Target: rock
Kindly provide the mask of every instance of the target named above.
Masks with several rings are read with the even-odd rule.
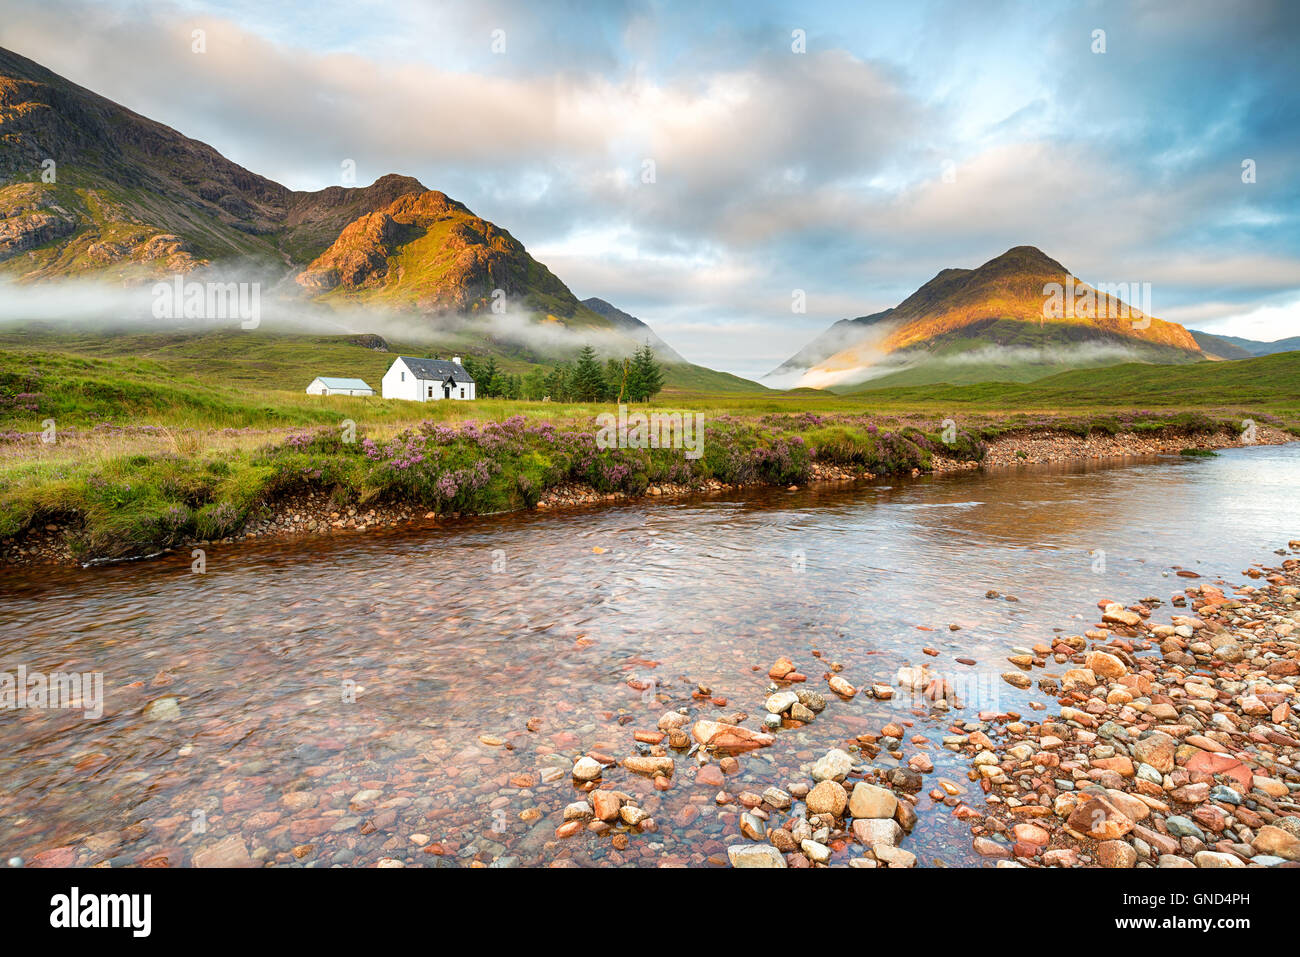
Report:
[[[795,671],[795,664],[787,658],[781,657],[769,669],[768,676],[776,681],[784,678],[791,673]]]
[[[608,822],[614,821],[618,816],[622,801],[619,795],[609,790],[599,789],[590,793],[592,809],[596,818]]]
[[[1165,823],[1169,833],[1177,837],[1193,837],[1203,842],[1206,840],[1204,833],[1198,826],[1187,817],[1179,815],[1172,815],[1166,818]]]
[[[765,707],[768,712],[779,715],[788,711],[795,705],[799,703],[798,697],[793,691],[782,691],[768,697],[765,703]]]
[[[1196,867],[1201,868],[1238,868],[1247,866],[1241,859],[1231,854],[1211,851],[1199,851],[1194,855],[1193,860]]]
[[[1133,868],[1137,861],[1137,852],[1131,845],[1123,841],[1113,840],[1100,843],[1097,848],[1097,858],[1100,865],[1105,868]]]
[[[1085,667],[1090,670],[1096,675],[1112,679],[1119,678],[1127,673],[1127,669],[1123,662],[1113,654],[1097,650],[1089,653],[1085,659]],[[1127,613],[1136,618],[1136,613]]]
[[[1150,766],[1162,774],[1169,774],[1174,768],[1177,743],[1175,739],[1163,732],[1153,731],[1141,737],[1132,746],[1134,759]]]
[[[915,855],[908,851],[888,844],[877,844],[872,846],[872,850],[877,859],[885,863],[891,868],[909,868],[914,867],[916,860]]]
[[[791,795],[782,790],[775,787],[769,787],[763,791],[762,795],[764,802],[774,808],[782,810],[787,809],[792,806],[792,799]]]
[[[854,787],[849,800],[849,813],[854,818],[893,818],[900,804],[893,791],[863,782],[859,782]]]
[[[982,857],[997,859],[1009,859],[1011,855],[1011,848],[985,837],[977,836],[972,842],[974,851]]]
[[[624,767],[635,773],[653,776],[671,777],[675,766],[673,758],[665,756],[661,757],[638,755],[633,755],[624,759],[622,763]]]
[[[246,844],[239,835],[231,835],[218,842],[195,852],[192,859],[192,865],[197,868],[247,868],[260,866],[250,857]]]
[[[826,700],[823,695],[814,691],[804,689],[800,689],[795,692],[798,698],[800,704],[815,714],[824,710],[827,704]]]
[[[847,698],[851,698],[856,695],[857,689],[845,679],[838,675],[832,675],[828,680],[828,684],[831,690],[842,697]]]
[[[769,844],[744,844],[727,847],[727,855],[732,867],[739,868],[783,868],[787,866],[784,858],[778,849]]]
[[[658,729],[665,732],[683,727],[688,721],[688,717],[672,710],[662,715],[657,724]]]
[[[1079,804],[1069,815],[1067,822],[1071,828],[1099,840],[1111,840],[1120,838],[1132,830],[1134,822],[1107,800],[1097,797],[1091,797]]]
[[[695,782],[711,787],[722,787],[725,783],[725,778],[723,773],[719,766],[711,764],[707,764],[699,767],[695,777]]]
[[[624,804],[619,811],[619,818],[626,824],[632,827],[636,827],[643,823],[649,816],[648,812],[641,808]]]
[[[789,716],[794,720],[806,723],[812,722],[815,718],[815,714],[809,709],[800,703],[796,702],[790,709]]]
[[[563,814],[564,822],[575,821],[582,821],[592,817],[593,811],[592,806],[584,801],[577,801],[569,803],[564,809]],[[617,807],[615,807],[613,814],[610,818],[605,819],[610,820],[617,816]]]
[[[182,716],[177,698],[168,696],[156,699],[148,703],[144,708],[143,715],[146,720],[155,721],[172,721],[178,719]]]
[[[855,838],[863,844],[872,847],[879,845],[897,845],[904,837],[904,833],[901,827],[892,819],[869,818],[863,818],[852,821],[852,832]]]
[[[853,759],[848,753],[840,749],[831,749],[812,766],[811,774],[815,781],[835,780],[839,781],[844,779],[852,768],[853,764]]]
[[[815,863],[825,863],[829,861],[830,855],[830,851],[829,847],[815,841],[806,839],[800,842],[800,847],[804,854]]]
[[[572,770],[572,777],[577,780],[585,782],[600,779],[603,769],[601,764],[588,756],[582,756],[575,764]]]
[[[708,720],[699,720],[693,725],[692,734],[696,741],[703,745],[707,745],[719,751],[742,752],[772,745],[775,739],[773,735],[734,725],[730,725]]]
[[[1259,853],[1282,858],[1289,861],[1295,861],[1300,860],[1300,836],[1275,825],[1265,825],[1259,829],[1251,846]]]
[[[1026,689],[1030,687],[1032,683],[1031,678],[1027,675],[1020,672],[1008,672],[1001,675],[1003,680],[1017,688],[1022,689]]]
[[[842,816],[848,801],[847,795],[843,786],[834,780],[822,780],[810,791],[805,800],[809,812],[815,814],[831,814],[837,817]]]
[[[746,812],[741,814],[740,821],[740,831],[746,837],[756,841],[766,840],[766,824],[762,819],[751,813]]]

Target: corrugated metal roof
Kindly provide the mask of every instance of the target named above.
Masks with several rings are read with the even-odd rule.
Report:
[[[374,391],[364,380],[357,378],[339,378],[333,377],[319,376],[316,378],[328,388],[339,389],[347,389],[358,390],[362,389]]]
[[[473,384],[475,381],[461,365],[448,360],[438,360],[434,359],[404,356],[398,356],[419,380],[428,380],[445,381],[450,377],[457,383]]]

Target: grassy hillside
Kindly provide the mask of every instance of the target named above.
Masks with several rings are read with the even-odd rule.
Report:
[[[1143,363],[1130,363],[1098,369],[1073,370],[1026,383],[999,382],[877,389],[857,393],[853,399],[889,406],[964,407],[992,410],[1019,409],[1128,408],[1184,408],[1257,407],[1282,415],[1300,416],[1300,351],[1235,361],[1197,363],[1175,366],[1154,366]]]

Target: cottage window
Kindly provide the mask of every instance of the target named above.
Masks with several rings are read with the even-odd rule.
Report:
[[[462,387],[460,390],[460,398],[464,399],[465,397],[465,389]]]

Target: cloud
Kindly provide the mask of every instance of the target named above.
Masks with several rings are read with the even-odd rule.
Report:
[[[646,320],[686,356],[737,371],[769,370],[833,321],[893,305],[945,266],[976,266],[1014,245],[1035,244],[1088,281],[1151,281],[1160,313],[1171,318],[1214,301],[1243,316],[1300,286],[1300,74],[1289,46],[1300,20],[1294,5],[1259,0],[1229,9],[1205,2],[1100,3],[1079,9],[937,2],[873,11],[816,4],[797,10],[763,0],[727,14],[693,3],[538,4],[519,0],[399,5],[333,0],[309,11],[251,2],[101,5],[78,0],[6,0],[0,43],[90,88],[210,144],[248,168],[299,189],[337,183],[343,160],[354,160],[362,182],[392,171],[414,175],[509,230],[582,296],[595,294]],[[790,51],[791,27],[807,30],[808,53]],[[788,311],[793,289],[807,291],[808,314]],[[207,53],[191,53],[191,30],[207,30]],[[1290,313],[1259,312],[1253,323],[1290,322]],[[1248,157],[1258,168],[1255,183],[1243,183],[1240,164]],[[1106,54],[1089,49],[1096,28],[1107,30]],[[491,36],[504,29],[505,53],[493,53]]]

